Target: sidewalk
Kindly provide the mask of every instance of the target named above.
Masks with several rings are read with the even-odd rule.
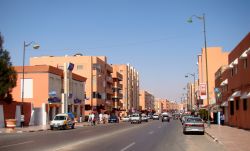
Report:
[[[22,128],[21,127],[17,127],[14,129],[4,128],[0,128],[0,134],[3,133],[19,133],[30,132],[45,131],[50,129],[50,125],[41,125],[39,126],[26,126]],[[76,123],[75,127],[91,126],[90,125],[90,124],[86,122],[81,122],[83,123]]]
[[[224,126],[211,124],[209,129],[206,124],[206,134],[211,137],[216,141],[219,143],[223,144],[226,150],[229,151],[250,151],[250,131],[245,130],[233,127],[228,126]]]

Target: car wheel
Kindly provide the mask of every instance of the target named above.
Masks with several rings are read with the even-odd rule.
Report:
[[[185,136],[187,134],[184,130],[183,133]]]
[[[53,126],[51,126],[50,129],[53,130],[54,130]]]
[[[133,124],[133,122],[130,123]]]
[[[75,124],[74,123],[71,127],[71,129],[74,129]]]

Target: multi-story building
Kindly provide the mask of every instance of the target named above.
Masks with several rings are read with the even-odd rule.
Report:
[[[240,128],[249,129],[250,129],[250,110],[249,106],[250,102],[249,100],[250,96],[250,68],[249,64],[250,60],[250,33],[248,33],[243,39],[230,53],[228,57],[229,67],[228,71],[229,73],[227,78],[228,80],[228,90],[229,94],[228,101],[228,105],[229,115],[228,124],[232,126],[236,126]]]
[[[86,95],[85,106],[86,114],[91,113],[89,112],[96,111],[101,112],[105,110],[111,111],[113,107],[113,100],[112,102],[113,91],[112,86],[113,88],[113,81],[111,73],[113,72],[113,70],[112,66],[108,64],[107,59],[105,56],[84,56],[80,54],[77,54],[73,56],[50,56],[34,57],[30,59],[30,64],[33,65],[42,65],[40,64],[50,65],[54,66],[58,68],[62,68],[64,63],[66,62],[70,62],[74,64],[75,68],[72,72],[78,74],[87,78],[86,85],[86,92],[85,97]]]
[[[23,113],[25,120],[25,125],[46,125],[56,114],[65,112],[66,111],[74,113],[79,120],[81,116],[84,117],[84,102],[85,84],[86,78],[73,73],[69,70],[65,66],[63,70],[50,66],[44,65],[39,66],[24,66],[24,82],[23,79],[23,66],[16,66],[15,69],[17,73],[17,83],[16,87],[12,90],[13,102],[10,104],[2,104],[3,108],[3,114],[1,118],[5,117],[5,119],[13,118],[17,120],[17,126],[19,126],[21,121],[21,114]],[[65,82],[65,77],[69,77],[67,78],[67,82]]]
[[[112,79],[113,77],[113,95],[112,97],[114,110],[115,108],[117,111],[121,111],[122,107],[123,109],[123,104],[120,100],[123,98],[122,89],[123,85],[121,83],[123,79],[122,73],[121,75],[118,70],[116,69],[118,68],[113,68]]]
[[[148,92],[144,90],[140,90],[139,101],[139,105],[142,111],[146,111],[151,112],[154,107],[154,96]]]
[[[215,88],[216,104],[222,108],[222,112],[223,112],[225,117],[224,121],[226,125],[228,122],[228,114],[229,116],[228,107],[228,97],[230,94],[228,90],[228,82],[229,70],[228,65],[224,65],[219,68],[215,74]]]
[[[199,80],[198,78],[199,83],[199,87],[198,100],[202,100],[204,101],[199,101],[199,106],[207,106],[213,104],[215,104],[216,101],[215,98],[214,90],[215,86],[215,82],[214,84],[215,79],[214,75],[215,73],[218,69],[220,67],[223,65],[227,65],[228,63],[227,56],[228,58],[228,52],[223,52],[221,47],[208,47],[207,50],[207,65],[208,69],[207,71],[206,68],[206,58],[205,49],[202,49],[201,55],[198,56],[198,74]],[[208,75],[208,82],[209,90],[206,90],[207,76],[205,75]],[[206,98],[207,94],[208,92],[209,94],[209,99]]]
[[[122,83],[122,89],[123,99],[122,97],[121,102],[123,105],[122,110],[125,110],[126,114],[133,112],[134,112],[137,110],[139,110],[139,74],[135,69],[135,68],[128,64],[120,64],[122,65],[117,64],[113,64],[112,67],[121,74],[122,74],[123,78]]]
[[[163,111],[163,104],[161,100],[163,99],[156,98],[154,101],[154,111],[158,114],[162,113]]]

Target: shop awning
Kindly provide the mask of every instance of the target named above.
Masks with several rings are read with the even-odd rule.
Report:
[[[236,91],[230,96],[235,97],[240,97],[241,95],[241,91]]]
[[[246,99],[250,98],[250,92],[244,92],[241,96],[240,98],[242,99]]]
[[[239,58],[242,59],[243,59],[247,58],[247,54],[250,52],[250,48],[249,48],[243,52]]]
[[[230,96],[228,99],[228,101],[234,101],[234,97]]]
[[[220,86],[223,86],[228,84],[228,79],[225,79],[225,80],[221,82]]]
[[[222,108],[223,107],[227,107],[228,105],[228,101],[225,101],[221,103]]]

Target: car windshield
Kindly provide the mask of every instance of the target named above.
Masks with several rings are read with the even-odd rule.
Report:
[[[66,120],[66,116],[55,116],[54,120]]]
[[[187,120],[185,121],[190,122],[201,122],[203,121],[199,118],[187,118]]]
[[[139,115],[138,114],[134,114],[130,117],[138,117]]]

